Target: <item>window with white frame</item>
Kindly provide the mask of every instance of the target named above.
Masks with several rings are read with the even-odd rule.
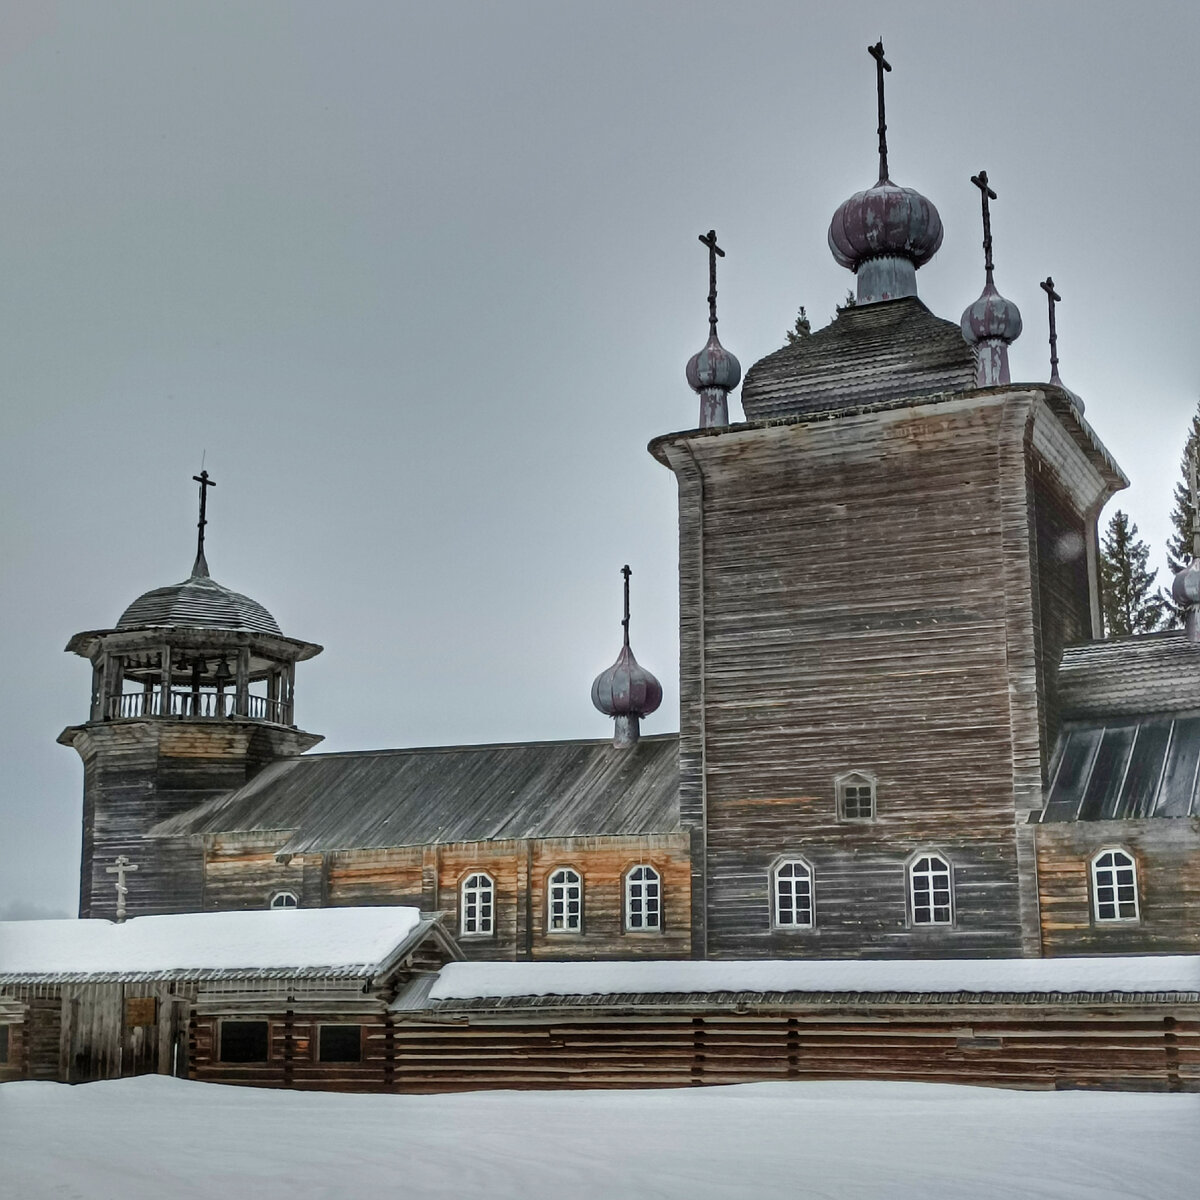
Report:
[[[625,877],[625,927],[627,931],[659,931],[662,927],[662,903],[660,874],[650,865],[638,865],[629,870]]]
[[[272,909],[298,908],[299,904],[299,898],[295,892],[285,890],[276,892],[270,897],[269,906]]]
[[[477,872],[467,876],[461,885],[460,932],[463,936],[491,936],[495,933],[494,914],[494,881],[487,873]]]
[[[947,860],[936,854],[922,853],[910,862],[908,872],[910,915],[913,925],[951,925],[953,920],[952,869]]]
[[[776,927],[793,929],[812,928],[814,924],[814,894],[812,868],[802,859],[790,859],[776,863],[772,875],[774,922]]]
[[[572,868],[561,868],[551,873],[548,891],[548,915],[547,928],[550,933],[579,933],[582,929],[583,884],[580,875]]]
[[[1139,919],[1136,864],[1130,854],[1118,849],[1109,849],[1102,852],[1093,859],[1091,865],[1094,915],[1097,922],[1134,921]]]
[[[875,818],[876,798],[876,784],[874,776],[863,772],[851,772],[836,779],[837,812],[840,819],[846,821],[870,821]]]

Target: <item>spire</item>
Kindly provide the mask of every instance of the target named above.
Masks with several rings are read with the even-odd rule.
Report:
[[[658,680],[638,664],[631,649],[629,635],[630,612],[629,601],[631,568],[626,564],[621,571],[624,581],[623,645],[615,663],[595,679],[591,693],[593,704],[601,712],[615,719],[614,747],[629,748],[637,744],[640,734],[640,718],[656,711],[662,701],[662,688]]]
[[[209,577],[209,571],[204,553],[205,527],[207,523],[206,512],[206,501],[208,488],[216,486],[215,481],[211,480],[207,471],[202,469],[201,474],[192,477],[199,485],[199,511],[196,559],[191,572],[192,577]]]
[[[1049,382],[1065,391],[1073,400],[1081,413],[1084,407],[1082,399],[1065,385],[1059,376],[1058,365],[1056,322],[1056,305],[1063,298],[1057,293],[1053,278],[1049,276],[1039,285],[1047,295],[1051,375]]]
[[[1000,295],[994,285],[993,272],[994,268],[989,200],[997,199],[997,193],[990,187],[986,171],[982,170],[970,180],[981,192],[985,266],[985,286],[979,298],[962,313],[961,326],[964,340],[975,347],[977,364],[976,385],[980,387],[1007,384],[1011,381],[1007,348],[1022,332],[1022,319],[1017,306]]]
[[[741,377],[741,369],[739,361],[721,345],[716,332],[717,321],[716,308],[716,258],[725,256],[725,252],[718,246],[715,230],[711,230],[705,235],[699,235],[699,241],[708,248],[709,266],[709,338],[705,347],[688,361],[686,375],[690,387],[700,395],[699,428],[728,426],[728,393],[738,385]]]
[[[828,243],[836,262],[857,274],[857,303],[862,305],[917,295],[915,270],[931,259],[941,245],[943,230],[936,206],[914,189],[901,187],[890,181],[886,132],[884,74],[891,71],[881,40],[867,50],[875,61],[878,105],[879,177],[874,186],[851,197],[836,210],[830,225]]]

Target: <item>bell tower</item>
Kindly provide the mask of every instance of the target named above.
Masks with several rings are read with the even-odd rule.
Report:
[[[195,839],[157,836],[151,831],[161,822],[239,786],[272,761],[300,754],[322,740],[295,724],[295,665],[320,653],[322,646],[285,636],[264,606],[215,582],[209,574],[204,545],[207,492],[215,483],[202,471],[196,559],[187,580],[144,593],[130,604],[113,628],[76,633],[65,648],[92,663],[91,703],[87,722],[66,728],[57,740],[76,749],[85,764],[80,917],[117,916],[118,894],[110,869],[123,855],[131,872],[125,877],[124,910],[132,915],[200,910],[202,906],[203,856]]]

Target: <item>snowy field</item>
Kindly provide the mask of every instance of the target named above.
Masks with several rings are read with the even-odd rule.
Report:
[[[260,1091],[147,1077],[75,1087],[27,1082],[0,1085],[0,1196],[17,1200],[87,1197],[91,1200],[224,1200],[372,1196],[504,1200],[653,1200],[658,1196],[694,1200],[942,1200],[1010,1198],[1072,1200],[1196,1200],[1200,1175],[1200,1096],[1017,1092],[934,1085],[879,1083],[775,1083],[674,1091],[494,1093],[408,1097]]]

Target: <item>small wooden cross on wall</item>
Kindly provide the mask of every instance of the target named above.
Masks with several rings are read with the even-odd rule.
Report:
[[[699,241],[707,246],[709,253],[709,292],[708,296],[710,336],[715,335],[717,322],[716,309],[717,292],[716,287],[716,257],[725,257],[725,252],[717,244],[717,236],[714,230],[710,229],[706,235],[699,235]]]
[[[120,855],[114,860],[114,865],[106,868],[106,872],[117,876],[115,883],[117,894],[116,921],[123,922],[126,917],[126,897],[128,890],[125,880],[126,873],[137,872],[138,866],[134,864],[124,855]]]

